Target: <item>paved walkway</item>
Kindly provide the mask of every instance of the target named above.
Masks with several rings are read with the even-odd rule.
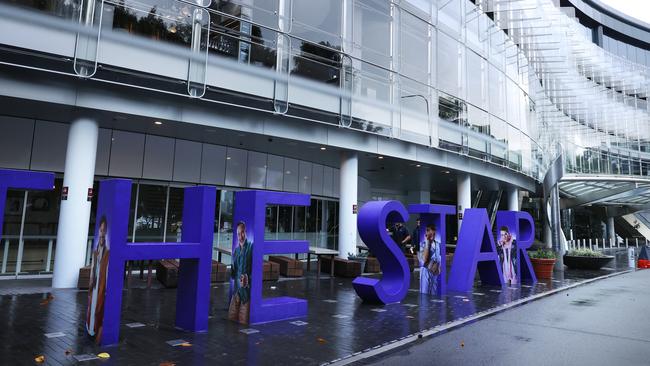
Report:
[[[317,279],[313,270],[305,278],[264,282],[263,291],[265,297],[286,296],[307,298],[309,308],[308,315],[299,322],[285,321],[245,327],[226,320],[229,284],[221,283],[212,284],[209,327],[207,333],[188,333],[174,328],[176,289],[147,289],[142,281],[135,280],[129,290],[125,290],[122,310],[120,343],[111,347],[97,347],[86,334],[84,323],[88,291],[66,290],[52,290],[43,280],[0,281],[0,365],[29,365],[36,355],[45,355],[47,365],[158,365],[166,363],[185,365],[237,364],[246,365],[316,365],[345,362],[387,345],[396,345],[421,333],[465,321],[470,317],[499,309],[513,302],[530,301],[540,294],[581,283],[591,278],[619,273],[627,269],[622,256],[601,271],[568,271],[556,273],[553,279],[530,285],[504,287],[482,286],[478,281],[472,293],[449,293],[441,298],[418,294],[418,272],[412,276],[411,288],[402,303],[383,306],[362,303],[352,288],[352,279],[321,277]],[[95,355],[105,351],[111,354],[110,360],[77,362],[83,354]],[[192,347],[173,347],[167,342],[180,339],[190,342]],[[498,352],[504,352],[518,345],[510,340]]]
[[[360,363],[382,365],[614,365],[650,365],[650,270],[642,270],[605,279],[564,291],[439,335],[421,340],[416,344]]]

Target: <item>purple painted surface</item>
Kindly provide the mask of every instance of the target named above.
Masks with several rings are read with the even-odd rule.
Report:
[[[131,181],[124,179],[103,180],[100,185],[97,217],[105,217],[107,222],[107,241],[110,249],[104,308],[103,327],[100,344],[107,345],[118,343],[119,333],[125,261],[136,260],[180,259],[176,311],[176,326],[189,331],[207,331],[213,232],[216,191],[214,187],[193,187],[185,188],[184,196],[182,241],[170,243],[127,243],[127,234],[131,188]],[[99,219],[95,231],[95,238],[98,238]]]
[[[447,273],[446,266],[446,216],[451,216],[456,214],[456,210],[454,206],[448,205],[420,204],[411,204],[409,207],[409,213],[414,214],[418,214],[421,221],[421,229],[419,233],[418,244],[424,240],[426,226],[432,224],[436,227],[437,233],[440,237],[441,273],[438,277],[437,291],[436,295],[442,295],[446,293],[446,277]]]
[[[43,190],[49,190],[53,189],[54,183],[54,173],[13,170],[0,169],[0,240],[3,232],[4,212],[7,193],[7,189]]]
[[[482,283],[486,284],[503,286],[503,275],[486,209],[466,209],[465,211],[449,279],[447,286],[450,291],[467,292],[472,291],[475,276],[477,268]]]
[[[359,235],[368,248],[377,258],[380,264],[383,275],[380,280],[372,278],[358,277],[352,282],[356,292],[364,301],[387,304],[401,301],[407,293],[410,282],[410,270],[404,255],[386,230],[386,222],[404,222],[408,220],[408,213],[405,207],[398,201],[371,201],[362,206],[358,214],[358,225]]]
[[[496,219],[497,228],[504,226],[508,227],[510,232],[516,234],[517,242],[517,273],[520,279],[536,283],[537,279],[527,252],[527,249],[531,247],[534,241],[534,231],[535,233],[534,221],[529,213],[522,211],[498,211]]]
[[[247,238],[252,241],[252,270],[250,282],[250,301],[249,320],[250,324],[256,324],[307,316],[307,300],[289,297],[279,297],[266,299],[262,298],[263,263],[264,255],[276,254],[309,253],[309,241],[290,241],[264,240],[266,205],[298,206],[310,206],[310,195],[265,191],[240,191],[235,193],[234,227],[240,222],[245,222]],[[236,236],[233,236],[233,254],[238,243]]]

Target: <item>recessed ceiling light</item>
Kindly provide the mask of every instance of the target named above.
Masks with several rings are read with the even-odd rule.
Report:
[[[154,121],[154,124],[157,125],[162,125],[162,122],[160,121]]]
[[[378,159],[384,159],[384,157],[382,156],[378,156]]]
[[[286,174],[291,174],[291,172],[292,171],[288,170],[287,169]]]
[[[445,171],[441,171],[445,174],[449,174],[451,172],[447,170],[443,170]]]
[[[421,167],[421,164],[416,164],[416,167]]]
[[[322,150],[322,151],[326,150],[326,147],[321,147],[320,150]]]
[[[225,159],[230,160],[231,160],[231,156],[230,158],[229,156]]]

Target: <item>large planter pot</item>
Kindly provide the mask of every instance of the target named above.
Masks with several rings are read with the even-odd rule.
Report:
[[[564,255],[563,258],[564,265],[570,268],[575,269],[595,270],[599,270],[613,259],[614,259],[614,256],[594,257],[578,256],[574,256]]]
[[[530,258],[535,274],[538,279],[548,279],[552,278],[553,269],[556,259],[544,259]]]

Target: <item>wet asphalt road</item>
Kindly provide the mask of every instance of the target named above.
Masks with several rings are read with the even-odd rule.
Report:
[[[626,365],[650,365],[650,270],[642,270],[598,281],[550,296],[459,328],[424,340],[414,345],[381,355],[362,363],[378,365],[603,365],[611,366]]]

